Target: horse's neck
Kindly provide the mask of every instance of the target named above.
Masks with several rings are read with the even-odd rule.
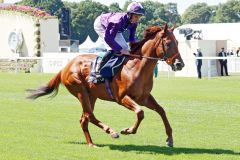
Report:
[[[151,78],[153,77],[154,69],[157,63],[157,60],[143,58],[141,62],[140,63],[140,67],[141,65],[140,70],[140,76],[143,76],[147,78]]]
[[[142,77],[142,76],[146,78],[144,79],[152,78],[153,76],[154,69],[157,63],[157,60],[150,59],[146,58],[142,58],[141,61],[138,61],[138,76]],[[144,57],[156,57],[155,54],[154,44],[154,40],[150,40],[146,42],[145,42],[140,51],[141,55]]]

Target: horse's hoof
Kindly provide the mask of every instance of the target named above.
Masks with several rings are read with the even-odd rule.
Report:
[[[120,137],[118,133],[114,132],[116,133],[111,134],[111,137],[114,138],[119,138]]]
[[[167,138],[166,143],[169,147],[173,147],[173,139],[171,138]]]
[[[119,133],[126,135],[130,133],[128,132],[129,128],[126,128],[120,131],[122,132]]]
[[[88,144],[89,147],[96,148],[100,148],[94,144]]]
[[[132,134],[136,134],[136,130],[135,132],[132,128],[127,128],[123,129],[120,133],[126,135]]]

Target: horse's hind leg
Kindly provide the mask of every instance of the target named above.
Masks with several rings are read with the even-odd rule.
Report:
[[[129,109],[133,111],[137,114],[137,120],[133,125],[132,127],[126,128],[121,131],[121,134],[134,134],[136,133],[139,126],[144,117],[144,112],[137,103],[128,96],[125,96],[122,100],[122,105]]]
[[[95,146],[92,141],[88,128],[89,120],[89,113],[84,111],[86,109],[83,109],[83,111],[82,115],[80,119],[80,125],[82,129],[88,145],[94,147],[95,147]],[[90,105],[89,105],[92,110],[93,113],[94,106],[96,99],[92,99],[91,101],[90,99]],[[83,104],[83,100],[81,100],[79,99],[82,104],[82,107],[85,108]]]
[[[94,98],[90,98],[90,96],[88,92],[84,86],[75,86],[75,92],[70,92],[72,93],[78,98],[82,105],[83,111],[80,121],[80,124],[84,133],[86,140],[88,145],[91,146],[95,147],[95,146],[92,141],[88,128],[88,123],[90,122],[94,124],[104,130],[106,133],[111,134],[111,135],[113,138],[117,138],[119,137],[117,133],[112,129],[97,119],[93,113],[94,106],[96,99]],[[77,88],[80,90],[76,91],[76,89]],[[69,88],[68,88],[69,90],[71,89]],[[71,91],[73,91],[72,89]]]
[[[146,107],[155,111],[160,115],[163,121],[165,127],[166,133],[168,137],[166,141],[167,145],[171,147],[173,147],[173,142],[172,129],[169,122],[164,109],[158,104],[152,95],[151,94],[145,102],[147,103],[144,104]]]

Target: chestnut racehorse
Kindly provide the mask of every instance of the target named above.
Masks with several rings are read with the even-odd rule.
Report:
[[[112,91],[113,100],[106,90],[104,83],[98,84],[93,84],[88,82],[91,60],[95,59],[97,55],[88,54],[80,55],[69,62],[55,77],[50,80],[46,86],[43,86],[35,90],[31,90],[31,94],[28,98],[33,99],[50,94],[57,95],[59,84],[62,83],[67,88],[69,92],[79,100],[82,106],[83,110],[80,120],[80,124],[86,139],[88,145],[92,147],[96,147],[91,138],[88,128],[89,121],[90,122],[102,129],[114,138],[118,138],[119,136],[117,132],[96,118],[93,112],[95,103],[97,98],[109,101],[114,101],[132,111],[136,113],[137,118],[133,125],[128,128],[122,129],[121,134],[127,135],[136,133],[139,126],[144,117],[144,112],[139,106],[145,106],[150,109],[156,111],[162,118],[165,128],[167,136],[166,144],[172,148],[173,142],[172,129],[165,112],[163,108],[159,105],[151,94],[151,91],[153,87],[153,78],[154,68],[156,65],[158,60],[164,60],[167,64],[171,66],[173,71],[181,70],[184,66],[184,64],[178,49],[178,43],[173,33],[173,29],[168,28],[167,24],[163,27],[157,26],[152,26],[145,30],[144,37],[142,41],[132,44],[131,45],[131,54],[124,63],[122,68],[120,70],[114,77],[110,83],[110,87]]]

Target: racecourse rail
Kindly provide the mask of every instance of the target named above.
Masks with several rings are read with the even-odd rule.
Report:
[[[72,56],[68,57],[16,57],[9,57],[1,57],[0,55],[0,62],[4,62],[4,61],[8,62],[12,62],[12,70],[17,73],[19,71],[19,67],[18,63],[31,62],[40,63],[40,67],[39,72],[46,73],[54,73],[61,69],[62,68],[73,58]],[[193,72],[195,72],[195,68],[194,64],[196,59],[202,59],[203,61],[203,65],[205,68],[207,73],[207,77],[210,78],[212,77],[212,73],[213,69],[218,70],[217,68],[219,68],[218,60],[223,59],[227,59],[228,61],[228,69],[229,73],[239,74],[240,72],[240,57],[233,56],[229,56],[227,57],[199,57],[183,58],[184,63],[185,61],[186,69],[184,70],[188,70],[193,69]],[[169,78],[172,72],[171,69],[172,68],[165,63],[166,62],[159,61],[158,64],[158,70],[159,72],[163,71],[166,72]],[[46,67],[45,66],[50,63],[51,65],[55,70],[50,70],[44,69],[49,67],[50,66]],[[0,65],[0,71],[1,69],[3,65]],[[4,65],[9,65],[10,64],[6,64]]]

